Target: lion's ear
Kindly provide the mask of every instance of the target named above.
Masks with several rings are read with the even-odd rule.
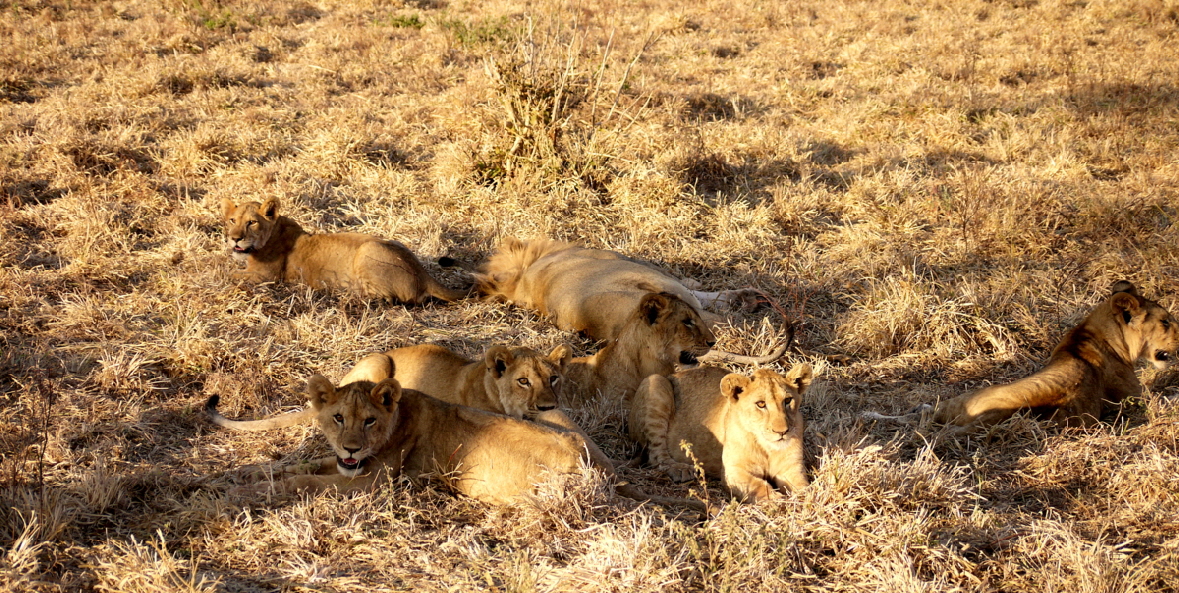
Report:
[[[375,385],[369,395],[370,401],[375,405],[387,408],[391,408],[398,403],[402,395],[402,388],[400,384],[396,379],[390,378],[381,381]]]
[[[647,293],[641,300],[639,306],[639,311],[649,325],[654,325],[658,320],[661,314],[670,307],[670,300],[667,295],[660,293]]]
[[[803,363],[792,367],[786,376],[787,383],[800,395],[806,392],[813,380],[813,371],[810,364]]]
[[[1140,296],[1138,290],[1135,285],[1130,282],[1125,280],[1121,280],[1113,285],[1111,288],[1111,294],[1115,294],[1121,292],[1132,294],[1130,295]]]
[[[495,379],[501,378],[506,370],[514,361],[514,357],[507,347],[500,345],[495,345],[488,349],[485,356],[485,362],[488,369],[492,374]]]
[[[735,402],[739,400],[740,396],[749,388],[751,381],[748,377],[738,374],[729,374],[722,379],[721,386],[721,394]]]
[[[237,207],[234,201],[231,198],[225,197],[221,199],[221,204],[223,212],[223,218],[228,219],[233,213]]]
[[[572,348],[567,344],[564,343],[559,345],[548,355],[548,359],[552,362],[556,364],[562,369],[569,363],[572,357]]]
[[[1127,292],[1118,292],[1111,297],[1110,304],[1113,309],[1115,316],[1120,315],[1123,321],[1128,324],[1134,316],[1136,316],[1141,311],[1140,298]]]
[[[313,409],[318,410],[326,405],[330,405],[335,402],[337,398],[337,394],[334,386],[328,379],[321,375],[315,374],[310,377],[307,381],[305,392],[311,404]]]
[[[259,214],[264,218],[274,220],[278,215],[278,208],[279,206],[277,198],[267,198],[258,209]]]

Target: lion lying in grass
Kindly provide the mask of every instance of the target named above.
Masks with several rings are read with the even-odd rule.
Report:
[[[747,289],[716,292],[691,291],[679,280],[648,264],[631,259],[613,251],[583,248],[568,243],[543,239],[524,241],[508,238],[494,253],[475,276],[478,289],[488,295],[534,309],[549,317],[562,329],[579,332],[597,340],[610,340],[617,337],[644,295],[652,293],[670,293],[686,303],[712,326],[720,318],[703,310],[703,305],[721,304],[751,306],[757,302],[755,292]],[[750,363],[768,363],[781,356],[789,345],[785,345],[767,357],[756,358],[720,352],[710,352],[702,359]]]
[[[594,465],[613,471],[614,463],[599,449],[586,432],[558,408],[566,382],[563,374],[570,362],[572,348],[562,343],[546,357],[529,348],[509,348],[498,345],[489,347],[482,361],[470,361],[438,345],[417,345],[390,350],[385,353],[393,362],[403,388],[416,390],[439,400],[528,420],[563,431],[573,431],[582,436]],[[340,382],[347,385],[352,379],[351,373]],[[352,372],[365,372],[361,363]]]
[[[531,418],[541,413],[557,409],[564,369],[571,358],[572,350],[566,343],[556,347],[547,357],[527,348],[510,348],[500,345],[488,347],[482,361],[471,361],[441,346],[424,344],[390,350],[384,353],[392,360],[397,371],[397,378],[404,388],[417,390],[444,401],[520,418]],[[350,383],[350,377],[346,376],[341,383]]]
[[[1112,286],[1112,295],[1099,305],[1078,325],[1069,331],[1053,351],[1045,367],[1029,377],[1007,384],[993,386],[939,403],[935,406],[925,404],[903,416],[886,416],[870,412],[862,413],[867,419],[913,421],[932,408],[934,421],[966,429],[998,424],[1020,411],[1031,410],[1035,415],[1060,422],[1067,426],[1093,426],[1104,413],[1117,409],[1125,398],[1141,395],[1142,386],[1135,373],[1135,362],[1146,359],[1159,368],[1165,368],[1174,357],[1179,346],[1179,329],[1170,313],[1155,302],[1142,297],[1131,282],[1121,281]]]
[[[421,303],[428,296],[451,302],[466,296],[465,292],[447,288],[431,277],[412,253],[400,243],[356,233],[308,234],[294,220],[278,214],[278,202],[273,197],[262,203],[248,202],[238,205],[228,198],[223,201],[227,240],[234,258],[245,260],[247,269],[233,273],[235,277],[257,282],[279,281],[305,283],[317,289],[332,287],[348,289],[364,297],[390,299],[411,304]]]
[[[693,460],[699,462],[706,475],[721,479],[734,496],[746,501],[755,502],[777,495],[782,488],[796,491],[807,486],[803,444],[804,422],[800,409],[801,399],[813,379],[810,365],[796,365],[784,376],[766,369],[756,371],[751,378],[714,367],[703,367],[674,374],[670,377],[654,376],[647,378],[637,392],[630,409],[629,428],[631,438],[647,447],[649,460],[676,481],[687,481],[693,476]],[[690,445],[690,456],[681,446],[681,442]]]
[[[316,421],[336,455],[318,460],[313,473],[290,475],[273,484],[278,492],[317,491],[333,488],[343,491],[373,488],[403,474],[415,480],[425,476],[440,476],[456,491],[487,503],[504,504],[530,492],[549,474],[576,473],[587,460],[586,443],[579,434],[445,402],[410,389],[403,389],[395,378],[393,362],[381,353],[364,358],[349,375],[351,382],[336,388],[323,376],[313,375],[307,383],[308,410],[254,422],[227,420],[215,410],[219,397],[212,396],[205,407],[215,424],[239,430],[260,430]],[[702,502],[652,496],[622,482],[615,487],[621,496],[704,511]],[[300,464],[287,469],[293,472],[304,468]],[[601,469],[612,476],[612,470],[607,466]]]

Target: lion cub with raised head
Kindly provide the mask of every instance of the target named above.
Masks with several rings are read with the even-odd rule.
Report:
[[[442,400],[519,418],[531,418],[540,413],[555,410],[560,404],[559,393],[565,367],[571,359],[572,349],[566,344],[558,345],[547,357],[529,348],[510,348],[500,345],[490,346],[481,361],[471,361],[443,347],[431,344],[424,344],[393,349],[385,352],[395,365],[399,382],[406,388],[417,390]],[[350,376],[346,376],[341,383],[350,383]]]
[[[257,282],[277,281],[306,283],[314,288],[345,288],[367,298],[391,299],[415,305],[430,296],[446,301],[452,301],[465,297],[466,293],[446,287],[430,276],[410,250],[398,242],[358,233],[308,234],[294,220],[278,214],[278,201],[272,197],[261,203],[249,202],[238,205],[226,197],[223,202],[227,241],[234,257],[246,261],[246,270],[234,272],[234,276]]]
[[[934,421],[955,426],[962,430],[993,425],[1004,421],[1019,411],[1028,410],[1037,416],[1059,421],[1067,426],[1093,426],[1104,413],[1116,410],[1126,398],[1141,395],[1142,387],[1135,373],[1135,362],[1146,359],[1159,368],[1165,368],[1174,358],[1179,347],[1179,325],[1169,312],[1157,303],[1142,297],[1131,282],[1121,281],[1112,286],[1112,295],[1092,310],[1083,321],[1067,333],[1053,351],[1046,365],[1033,375],[1011,383],[992,386],[939,403],[935,406],[924,404],[908,414],[897,416],[886,416],[871,412],[861,413],[867,419],[913,421],[932,408]]]
[[[706,475],[721,479],[734,496],[748,502],[756,502],[776,495],[784,488],[795,491],[807,486],[803,445],[804,421],[800,410],[801,398],[813,380],[810,365],[795,365],[785,376],[766,369],[757,370],[751,378],[714,367],[703,367],[673,374],[669,377],[650,376],[640,386],[630,408],[629,431],[632,439],[647,446],[650,461],[676,481],[686,481],[693,476],[692,460],[680,445],[688,442],[692,456],[700,463]]]

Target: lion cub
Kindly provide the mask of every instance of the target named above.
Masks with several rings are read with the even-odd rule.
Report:
[[[635,395],[628,419],[631,438],[647,447],[651,463],[663,470],[675,481],[687,481],[693,474],[692,461],[679,444],[689,443],[692,456],[699,461],[707,475],[721,479],[734,496],[748,502],[755,502],[777,495],[781,488],[799,490],[808,484],[805,468],[803,442],[804,422],[800,409],[801,397],[812,382],[812,369],[808,364],[796,365],[784,376],[766,369],[757,370],[751,378],[714,367],[701,367],[665,377],[655,375],[647,378]]]
[[[393,349],[385,352],[395,365],[399,382],[406,388],[417,390],[442,400],[519,418],[531,417],[557,408],[560,403],[558,395],[566,366],[571,359],[572,349],[566,344],[558,345],[547,357],[529,348],[510,348],[500,345],[489,346],[482,360],[471,361],[439,345],[423,344]],[[345,376],[343,383],[349,382],[351,377]]]
[[[428,296],[451,302],[466,296],[465,292],[447,288],[430,276],[410,250],[398,242],[357,233],[308,234],[294,220],[278,214],[278,201],[272,197],[262,203],[248,202],[238,205],[226,197],[223,202],[227,241],[234,257],[246,261],[246,270],[235,272],[233,276],[258,282],[277,281],[306,283],[317,289],[332,287],[348,289],[362,296],[389,299],[411,304],[421,303]]]
[[[1142,297],[1131,282],[1121,281],[1113,285],[1110,297],[1100,304],[1078,325],[1068,332],[1055,348],[1045,366],[1034,374],[1011,383],[992,386],[932,405],[925,403],[909,413],[898,416],[887,416],[872,412],[862,412],[862,416],[871,420],[915,421],[932,408],[934,422],[956,426],[956,433],[997,424],[1022,411],[1029,411],[1036,416],[1049,418],[1068,426],[1094,426],[1104,413],[1119,409],[1122,401],[1141,394],[1142,387],[1135,373],[1135,362],[1148,359],[1159,370],[1169,365],[1179,351],[1179,325],[1169,312],[1156,302]]]

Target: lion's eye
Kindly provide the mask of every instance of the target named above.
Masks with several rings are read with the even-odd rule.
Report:
[[[760,409],[765,409],[766,405],[765,401],[757,401],[756,406]]]
[[[559,376],[553,375],[555,376],[551,376],[549,380],[550,384],[551,385],[555,385],[559,382],[560,378]]]
[[[683,325],[689,328],[693,328],[695,325],[695,321],[689,318],[683,321]]]
[[[250,221],[247,223],[247,227],[252,227],[257,225],[257,221]]]
[[[343,424],[344,419],[342,415],[340,414],[335,414],[333,418],[337,423],[342,424]]]
[[[788,408],[791,406],[792,402],[792,398],[787,398],[783,400],[783,406],[784,408]]]
[[[376,421],[376,417],[368,417],[364,422],[364,426],[366,427],[370,427],[374,425]]]
[[[1161,324],[1164,329],[1169,329],[1170,324],[1169,320],[1165,319],[1161,319]]]
[[[530,385],[530,381],[526,378],[520,378],[516,381],[522,386],[528,386]]]

